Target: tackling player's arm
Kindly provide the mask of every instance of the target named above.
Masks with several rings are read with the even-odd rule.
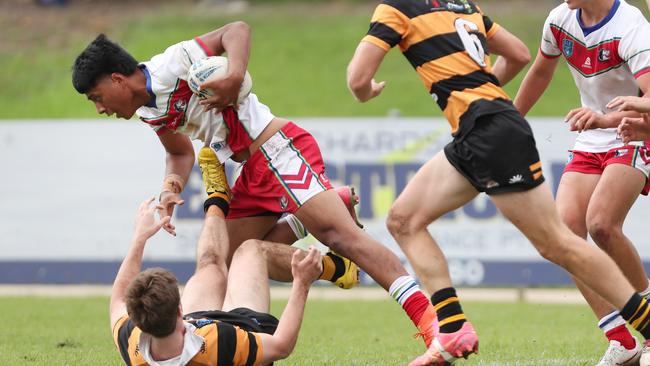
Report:
[[[166,152],[166,174],[159,198],[161,208],[159,212],[162,218],[171,217],[175,205],[180,205],[184,203],[180,196],[189,178],[191,172],[194,165],[195,157],[193,146],[188,136],[181,134],[173,133],[168,131],[158,136]],[[172,235],[176,235],[175,228],[168,220],[163,228]]]
[[[283,359],[289,356],[293,350],[295,346],[303,317],[305,305],[307,299],[310,286],[319,276],[322,271],[322,257],[319,251],[312,246],[307,255],[300,261],[300,254],[297,250],[292,257],[292,273],[294,278],[291,293],[287,304],[279,321],[278,327],[273,335],[262,333],[260,335],[262,343],[262,357],[261,364],[267,364],[276,360]]]
[[[353,57],[348,66],[347,71],[347,84],[349,89],[355,98],[360,102],[365,102],[379,95],[385,86],[386,81],[376,82],[374,77],[387,52],[387,51],[374,44],[368,42],[362,41],[358,46]]]
[[[134,232],[129,250],[120,267],[116,276],[112,289],[109,308],[110,322],[111,329],[113,329],[118,320],[127,312],[124,298],[127,287],[140,271],[141,267],[143,253],[146,242],[149,238],[159,231],[162,226],[169,221],[169,217],[156,221],[154,217],[154,212],[157,206],[151,205],[155,198],[150,198],[140,204],[136,218]]]
[[[559,57],[550,57],[543,54],[540,49],[533,64],[527,73],[518,91],[514,100],[514,105],[524,117],[539,99],[548,86],[558,65]]]
[[[530,62],[531,56],[527,46],[518,38],[504,28],[500,27],[487,41],[489,49],[492,53],[499,55],[493,66],[493,73],[497,78],[502,86],[506,85],[510,81]]]
[[[227,52],[228,58],[228,72],[226,76],[206,82],[200,86],[201,89],[205,88],[209,88],[213,91],[215,95],[200,102],[207,110],[216,108],[218,110],[229,105],[236,105],[239,91],[247,68],[250,52],[250,37],[251,33],[250,28],[245,22],[237,21],[226,25],[220,28],[199,37],[207,47],[211,51],[213,55],[220,55]]]

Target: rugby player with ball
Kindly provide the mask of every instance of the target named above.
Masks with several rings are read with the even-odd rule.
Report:
[[[290,121],[277,117],[252,92],[237,103],[247,67],[250,47],[250,29],[244,22],[235,22],[199,37],[172,45],[148,61],[139,63],[125,50],[100,34],[75,60],[72,78],[75,89],[94,103],[99,113],[129,119],[135,114],[155,130],[167,152],[167,172],[160,198],[164,218],[171,215],[174,205],[183,203],[180,196],[193,165],[194,155],[191,139],[201,140],[204,144],[198,158],[209,196],[208,205],[218,205],[225,213],[230,247],[228,262],[239,245],[249,239],[276,239],[269,237],[282,214],[291,213],[318,240],[357,264],[388,292],[403,308],[429,345],[437,330],[436,312],[413,278],[407,272],[395,254],[358,227],[326,176],[323,159],[315,139],[306,131]],[[214,96],[193,94],[188,81],[190,68],[198,61],[224,53],[228,54],[228,67],[226,72],[199,85],[198,93],[209,88]],[[338,256],[323,256],[323,276],[332,280],[342,276],[357,279],[351,263]],[[226,181],[222,163],[229,158],[239,162],[246,161],[231,192]],[[291,274],[291,253],[273,253],[274,258],[284,258],[284,273]],[[164,228],[174,234],[174,225],[168,224]],[[270,264],[269,271],[272,275],[275,271]]]

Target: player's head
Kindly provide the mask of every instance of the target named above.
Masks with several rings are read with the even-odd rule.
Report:
[[[95,104],[98,113],[110,115],[114,113],[120,118],[130,118],[141,105],[135,102],[133,83],[129,77],[137,72],[138,62],[125,50],[117,44],[109,40],[104,34],[99,34],[76,59],[73,66],[72,79],[73,86],[79,93],[84,94]]]
[[[164,337],[170,335],[175,330],[178,319],[181,315],[180,310],[180,298],[177,280],[169,271],[161,268],[153,268],[144,271],[137,275],[127,288],[125,298],[128,314],[133,323],[144,332],[156,337]]]

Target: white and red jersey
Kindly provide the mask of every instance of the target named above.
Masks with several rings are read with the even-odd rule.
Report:
[[[564,3],[553,9],[545,22],[540,50],[545,57],[552,58],[564,56],[580,93],[582,106],[603,114],[612,112],[605,107],[615,96],[640,95],[635,79],[650,71],[650,27],[639,9],[628,4],[623,0],[615,0],[609,14],[595,26],[585,27],[581,20],[581,10],[572,10]],[[618,137],[615,128],[592,130],[580,133],[573,149],[588,152],[604,152],[624,145]]]
[[[260,103],[256,95],[252,93],[240,103],[237,110],[231,107],[226,108],[220,113],[204,112],[197,96],[192,93],[186,81],[189,68],[196,61],[212,54],[199,37],[192,40],[184,41],[169,47],[161,54],[156,55],[149,61],[138,65],[147,78],[147,89],[152,98],[147,105],[140,107],[136,112],[140,119],[151,126],[159,135],[169,131],[188,135],[192,139],[197,139],[212,147],[221,162],[226,161],[230,156],[248,148],[251,142],[257,138],[272,120],[274,116],[266,105]]]

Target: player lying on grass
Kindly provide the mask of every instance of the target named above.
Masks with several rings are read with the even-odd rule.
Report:
[[[570,129],[579,131],[557,190],[556,201],[560,217],[573,232],[586,239],[589,234],[596,244],[612,258],[634,287],[643,296],[648,297],[650,293],[648,276],[633,244],[622,231],[627,214],[640,194],[647,195],[650,190],[649,173],[648,148],[643,141],[621,141],[615,128],[602,128],[618,125],[624,117],[629,117],[632,113],[609,109],[607,103],[618,95],[636,95],[648,92],[650,87],[650,38],[650,27],[640,10],[620,0],[569,0],[553,9],[545,22],[542,39],[537,58],[524,79],[513,104],[525,115],[541,96],[551,80],[561,56],[566,60],[580,94],[582,103],[581,107],[570,111],[566,118]],[[598,324],[609,341],[609,345],[598,366],[612,366],[634,363],[640,357],[642,346],[628,330],[623,319],[614,307],[592,291],[581,281],[573,278],[598,319]]]
[[[432,303],[438,311],[440,331],[426,353],[414,360],[413,365],[445,365],[478,350],[478,337],[463,311],[450,278],[446,261],[438,245],[428,231],[428,225],[446,213],[462,206],[482,192],[487,193],[498,208],[530,241],[542,256],[564,268],[621,311],[621,315],[646,337],[650,337],[650,304],[636,292],[610,257],[570,231],[560,220],[550,189],[544,182],[541,163],[530,126],[517,110],[501,87],[513,78],[530,60],[529,51],[520,40],[493,22],[470,0],[437,0],[417,2],[408,0],[385,0],[376,8],[369,31],[358,47],[348,67],[348,86],[358,101],[366,101],[379,95],[386,84],[373,79],[387,52],[396,45],[419,75],[428,93],[443,111],[452,128],[453,141],[419,170],[392,206],[387,221],[388,228],[407,256],[425,287],[432,295]],[[493,68],[490,63],[489,52],[499,55]]]
[[[180,297],[176,278],[167,270],[160,268],[149,269],[141,272],[141,262],[147,240],[169,221],[169,215],[158,222],[154,216],[153,198],[140,204],[131,245],[115,279],[110,300],[110,323],[114,340],[125,365],[193,365],[248,366],[266,364],[288,357],[296,343],[310,286],[318,277],[322,270],[320,253],[312,247],[306,255],[300,250],[294,251],[291,263],[293,282],[290,296],[280,321],[269,313],[269,293],[266,255],[276,247],[286,248],[286,245],[248,240],[234,252],[229,272],[226,263],[228,246],[224,216],[220,208],[214,205],[208,207],[203,228],[198,242],[196,272],[188,281]]]
[[[232,200],[227,184],[219,172],[213,175],[212,203],[229,208],[226,220],[231,247],[226,262],[238,246],[248,239],[263,239],[273,228],[281,214],[292,213],[316,239],[338,253],[354,261],[395,299],[429,342],[437,328],[434,309],[413,278],[408,274],[396,255],[357,226],[329,183],[320,150],[313,136],[292,122],[277,117],[252,93],[234,108],[231,104],[235,101],[247,66],[250,46],[250,29],[245,23],[235,22],[191,40],[174,44],[147,62],[139,63],[124,49],[100,35],[77,57],[73,69],[73,84],[77,91],[86,95],[95,105],[98,113],[129,119],[135,114],[154,128],[167,152],[167,174],[161,200],[166,212],[163,216],[169,216],[175,204],[180,203],[180,194],[192,169],[194,156],[190,138],[202,140],[205,146],[199,154],[199,165],[218,166],[228,158],[246,162],[232,191]],[[216,92],[216,96],[201,102],[190,90],[186,81],[189,67],[198,59],[228,53],[229,68],[227,77],[203,84]],[[165,224],[167,229],[173,231],[173,226]]]

